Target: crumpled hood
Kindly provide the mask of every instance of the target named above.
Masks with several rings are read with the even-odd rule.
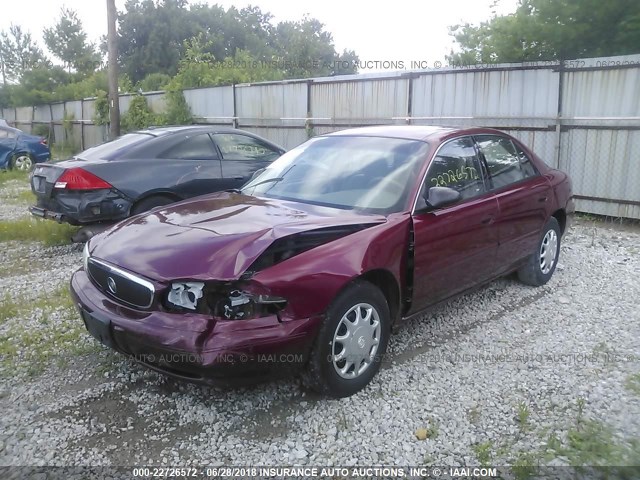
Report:
[[[360,214],[344,210],[222,192],[163,207],[121,222],[109,230],[93,238],[90,242],[91,255],[156,281],[167,281],[175,279],[202,279],[231,280],[238,279],[260,254],[277,239],[303,231],[334,226],[383,223],[386,219],[381,215]]]

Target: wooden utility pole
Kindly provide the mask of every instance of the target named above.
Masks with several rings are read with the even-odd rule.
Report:
[[[117,59],[118,55],[117,46],[117,33],[116,29],[117,13],[115,4],[115,0],[107,0],[108,36],[108,74],[109,94],[110,128],[110,139],[116,139],[120,134],[120,114],[119,103],[118,80],[118,70]]]

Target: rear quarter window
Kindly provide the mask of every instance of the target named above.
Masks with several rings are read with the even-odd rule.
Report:
[[[104,143],[88,149],[79,154],[78,158],[89,160],[97,159],[112,160],[122,157],[126,157],[129,152],[154,139],[154,135],[143,133],[130,133],[122,136],[112,141]]]

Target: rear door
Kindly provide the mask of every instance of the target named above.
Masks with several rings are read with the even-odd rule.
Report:
[[[9,163],[11,156],[15,149],[17,140],[17,134],[11,130],[0,127],[0,167],[5,168],[9,167]]]
[[[494,222],[498,214],[498,204],[493,194],[487,191],[483,172],[472,137],[461,137],[447,142],[439,149],[430,165],[413,215],[414,235],[414,294],[412,311],[416,311],[465,290],[494,276],[498,237]],[[423,193],[433,186],[447,186],[460,192],[462,197],[457,203],[434,209],[429,208],[423,198]]]
[[[154,161],[156,170],[160,169],[164,171],[160,176],[167,178],[168,174],[171,178],[167,182],[177,194],[186,198],[222,190],[229,188],[223,177],[221,163],[218,152],[208,132],[189,135],[157,155],[159,159]]]
[[[279,157],[282,153],[279,149],[260,140],[251,136],[238,133],[221,133],[213,135],[214,140],[217,145],[222,157],[222,173],[225,181],[230,186],[226,188],[239,188],[246,183],[257,170],[267,167],[272,162]]]
[[[552,200],[551,186],[547,178],[539,174],[523,149],[508,137],[497,135],[479,135],[474,137],[477,143],[482,158],[486,163],[489,174],[490,186],[496,197],[500,208],[500,214],[496,220],[499,244],[498,251],[499,266],[501,271],[510,270],[533,252],[538,243],[540,233],[548,216],[547,206]]]

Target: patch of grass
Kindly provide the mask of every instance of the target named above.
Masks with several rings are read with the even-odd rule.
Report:
[[[533,453],[527,452],[520,452],[516,458],[513,462],[512,466],[512,470],[517,480],[522,480],[532,478],[535,472],[535,468],[539,463],[537,457]]]
[[[476,444],[472,447],[481,466],[484,467],[489,467],[492,462],[493,456],[492,452],[493,446],[492,442],[487,441],[480,443]]]
[[[0,301],[0,325],[4,323],[7,319],[15,317],[19,314],[20,311],[19,304],[12,299],[9,294],[5,294],[3,298]]]
[[[631,375],[627,378],[625,386],[628,390],[636,395],[640,396],[640,373],[636,373],[636,374]]]
[[[17,180],[22,180],[28,184],[29,178],[29,173],[24,171],[14,170],[0,170],[0,186],[2,186],[6,183],[10,181]]]
[[[77,149],[70,145],[58,144],[57,143],[52,145],[50,149],[51,151],[51,158],[53,162],[55,162],[70,159],[76,152],[77,154]]]
[[[519,402],[517,409],[517,422],[518,420],[520,430],[523,431],[527,430],[529,423],[530,410],[529,409],[525,402]]]
[[[20,192],[15,198],[18,202],[31,204],[36,201],[36,197],[31,190],[27,190]]]
[[[37,300],[24,299],[16,300],[6,296],[0,303],[0,324],[6,323],[7,319],[29,317],[33,319],[37,318],[37,325],[31,324],[26,326],[18,321],[9,328],[5,328],[0,336],[0,376],[7,377],[23,372],[31,376],[38,375],[56,358],[60,359],[62,354],[78,355],[92,351],[96,348],[93,342],[82,341],[85,329],[83,324],[79,319],[69,292],[69,288],[66,284]],[[58,317],[54,322],[53,315]]]
[[[38,241],[48,246],[70,244],[72,235],[79,229],[78,228],[65,223],[60,224],[50,220],[42,220],[30,217],[26,218],[0,222],[0,241]]]
[[[601,422],[591,420],[583,422],[579,425],[568,432],[568,446],[560,450],[563,456],[567,457],[571,465],[578,466],[613,466],[640,465],[640,441],[634,440],[628,443],[622,443],[616,439],[611,429]]]

